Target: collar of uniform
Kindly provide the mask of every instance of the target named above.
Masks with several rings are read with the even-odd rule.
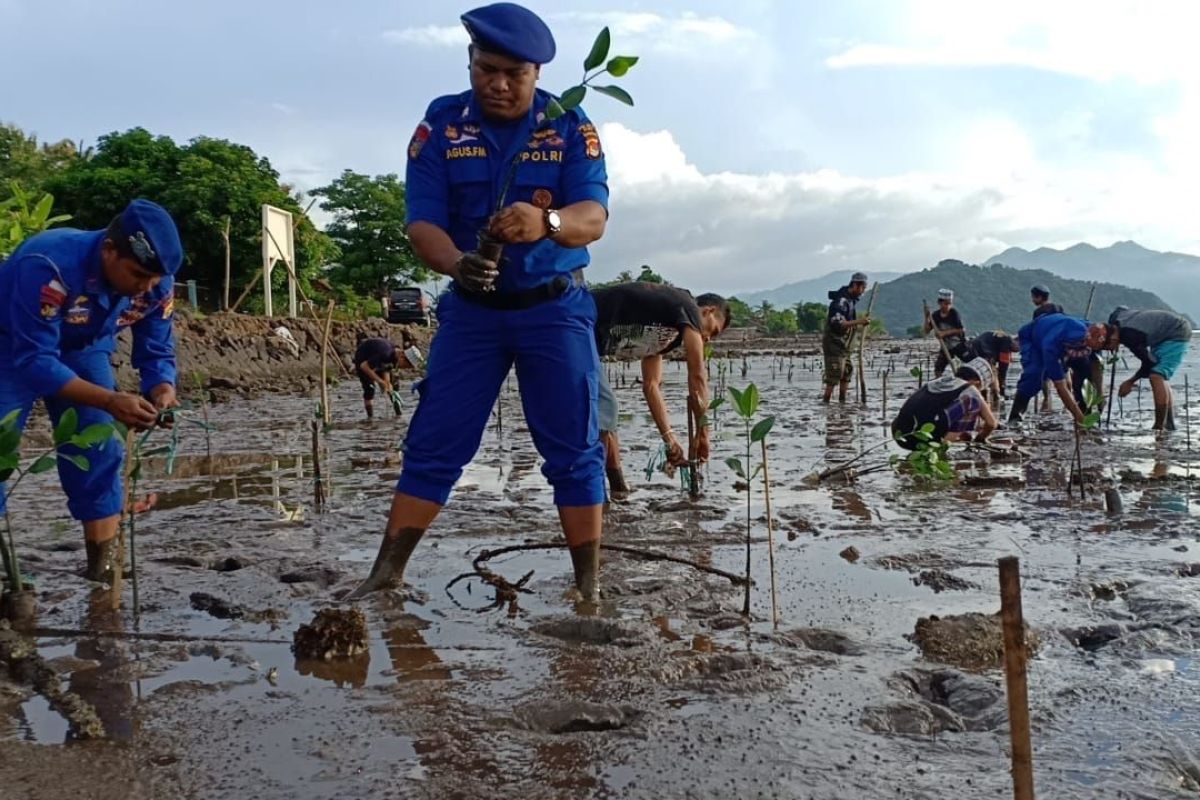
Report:
[[[103,276],[101,253],[102,244],[106,237],[106,231],[98,231],[96,239],[90,250],[85,264],[84,285],[84,292],[95,298],[99,304],[105,308],[110,307],[110,291],[108,285]]]
[[[535,89],[534,98],[526,117],[526,121],[531,129],[541,126],[546,120],[545,109],[551,97],[550,94],[540,89]],[[468,91],[467,101],[459,117],[460,122],[465,122],[486,123],[473,91]]]

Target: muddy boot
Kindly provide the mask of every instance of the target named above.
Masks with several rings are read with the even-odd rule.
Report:
[[[384,536],[381,546],[368,578],[348,595],[345,599],[354,600],[380,589],[393,588],[400,585],[403,579],[403,573],[408,561],[424,533],[424,529],[414,528],[406,528],[400,530],[396,537]]]
[[[624,477],[622,469],[618,468],[606,468],[610,497],[614,499],[622,500],[627,498],[631,490]]]
[[[1019,423],[1026,412],[1028,408],[1031,398],[1016,391],[1012,399],[1008,422],[1011,424]]]
[[[118,552],[118,541],[115,537],[104,542],[85,541],[85,546],[87,558],[87,567],[83,574],[84,578],[90,581],[111,584],[114,570],[114,565]]]
[[[581,599],[586,602],[598,602],[600,598],[598,577],[600,544],[600,540],[596,539],[590,542],[570,548],[570,553],[574,569],[576,587],[581,595]]]

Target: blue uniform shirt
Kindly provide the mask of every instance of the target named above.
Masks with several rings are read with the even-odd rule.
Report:
[[[607,207],[608,192],[605,162],[596,128],[578,107],[552,122],[544,119],[544,110],[552,95],[537,89],[528,117],[520,123],[507,148],[492,132],[492,124],[484,118],[470,91],[436,99],[429,107],[409,144],[406,180],[407,223],[424,221],[444,229],[461,251],[477,249],[477,233],[486,227],[496,207],[514,159],[520,159],[502,206],[522,201],[544,209],[556,209],[589,199]],[[534,287],[589,263],[587,248],[566,248],[547,238],[531,244],[506,244],[497,289],[511,291]]]
[[[176,369],[171,317],[173,310],[173,278],[167,275],[151,290],[131,298],[118,295],[104,282],[99,251],[106,232],[54,229],[27,239],[0,267],[0,359],[8,362],[18,379],[39,396],[53,396],[77,375],[61,358],[64,352],[85,350],[113,352],[117,330],[126,326],[133,329],[132,365],[140,371],[141,392],[146,393],[159,383],[176,383]]]
[[[1085,357],[1090,353],[1085,344],[1088,326],[1086,321],[1058,313],[1050,313],[1038,317],[1021,328],[1019,335],[1022,345],[1022,356],[1025,357],[1025,343],[1029,341],[1038,358],[1046,380],[1059,381],[1065,378],[1063,359]]]

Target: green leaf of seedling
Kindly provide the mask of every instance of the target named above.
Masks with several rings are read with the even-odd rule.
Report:
[[[139,460],[130,472],[130,480],[133,482],[137,482],[140,478],[142,470],[142,464],[140,460]]]
[[[910,369],[910,375],[914,378],[920,380],[923,373],[922,369],[915,366]]]
[[[745,478],[743,467],[739,458],[730,457],[730,458],[725,459],[725,464],[739,477]]]
[[[139,456],[144,458],[168,453],[172,448],[168,445],[161,445],[149,449],[140,451]]]
[[[42,197],[33,210],[33,215],[40,225],[44,226],[52,208],[54,199],[52,195],[47,193]]]
[[[115,425],[110,423],[94,423],[70,438],[70,444],[84,449],[105,442],[115,435]]]
[[[15,471],[15,469],[11,468],[0,468],[0,483],[3,483],[8,480]]]
[[[715,410],[725,403],[725,398],[721,397],[714,397],[710,402],[708,406],[709,410]]]
[[[53,440],[56,447],[61,446],[69,442],[71,438],[76,432],[78,425],[78,415],[76,411],[73,407],[68,407],[61,416],[53,432]]]
[[[775,421],[775,417],[771,416],[763,419],[754,426],[751,432],[751,441],[755,443],[759,442],[766,438],[773,426]]]
[[[585,72],[595,69],[603,63],[608,55],[611,44],[611,35],[608,27],[606,26],[600,32],[594,42],[590,52],[584,62],[584,68]]]
[[[46,454],[37,459],[29,468],[28,472],[32,474],[38,474],[46,471],[54,467],[56,459],[53,454]]]
[[[606,68],[608,73],[615,77],[621,77],[625,75],[639,60],[637,56],[616,56],[608,61]]]
[[[746,413],[743,415],[748,418],[753,416],[757,412],[759,405],[759,393],[755,384],[752,383],[747,386],[743,396],[745,400],[747,408]]]
[[[18,452],[21,439],[21,432],[15,428],[0,428],[0,457],[11,455],[15,458]]]
[[[565,111],[569,111],[578,107],[586,96],[587,88],[583,86],[574,86],[564,92],[558,102],[559,106]]]
[[[20,408],[12,410],[3,417],[0,421],[0,428],[15,427],[21,412]]]
[[[90,470],[90,463],[88,459],[82,455],[74,454],[59,453],[58,457],[69,462],[75,466],[80,470],[86,472]]]
[[[755,467],[749,479],[751,480],[759,474],[762,470],[762,465],[760,464]]]
[[[126,440],[128,433],[128,429],[126,425],[118,421],[115,420],[111,423],[113,427],[115,436],[122,441]]]
[[[633,99],[624,89],[614,85],[606,86],[592,86],[595,91],[613,98],[627,105],[631,106],[635,105]]]
[[[557,119],[568,111],[560,105],[558,101],[551,97],[550,102],[546,103],[546,119],[552,121]]]
[[[734,401],[734,407],[736,412],[741,416],[747,416],[744,412],[744,392],[739,390],[734,387],[730,386],[728,390]]]
[[[12,470],[19,466],[19,454],[15,452],[0,454],[0,470]]]

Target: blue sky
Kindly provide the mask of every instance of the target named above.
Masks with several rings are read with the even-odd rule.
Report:
[[[727,291],[768,287],[842,268],[917,270],[948,256],[976,262],[1011,245],[1029,248],[1133,239],[1155,249],[1200,253],[1192,195],[1200,180],[1200,50],[1193,44],[1200,4],[1008,0],[1005,4],[941,0],[809,2],[616,2],[600,13],[595,3],[528,2],[549,21],[558,38],[559,58],[543,70],[542,87],[557,91],[573,82],[591,40],[602,24],[612,27],[615,52],[640,55],[642,61],[622,82],[638,102],[633,110],[594,96],[585,105],[605,139],[613,196],[609,234],[594,250],[594,278],[649,262],[683,285]],[[347,167],[367,173],[403,172],[405,144],[430,98],[467,88],[465,37],[456,18],[469,4],[363,0],[342,3],[262,0],[190,2],[0,0],[0,46],[11,69],[0,95],[0,117],[48,139],[86,139],[137,125],[183,140],[202,134],[248,143],[300,189],[321,185]]]

